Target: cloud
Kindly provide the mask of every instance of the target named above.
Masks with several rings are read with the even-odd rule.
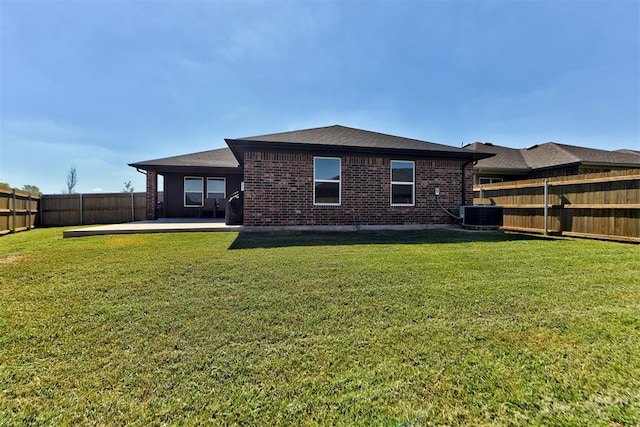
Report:
[[[218,53],[223,56],[226,60],[239,61],[248,57],[257,58],[273,58],[278,56],[278,52],[276,40],[272,37],[274,32],[267,26],[263,26],[263,28],[239,28],[232,31],[228,44],[218,49]]]
[[[74,139],[82,135],[83,131],[79,128],[68,125],[63,125],[51,119],[39,119],[11,119],[2,121],[2,127],[3,133],[10,135],[28,135],[30,139],[41,139],[45,138],[59,140],[65,140]]]
[[[111,157],[116,153],[107,148],[99,136],[87,130],[70,125],[64,125],[49,119],[19,119],[17,120],[4,120],[0,122],[5,149],[12,153],[16,154],[23,152],[34,154],[48,152],[57,157],[65,157],[73,160],[87,158],[98,158],[102,159]]]
[[[117,152],[108,147],[108,141],[103,141],[101,136],[82,128],[71,125],[66,125],[51,119],[23,119],[3,120],[0,124],[2,140],[2,152],[0,156],[0,177],[14,186],[29,184],[37,185],[44,193],[57,193],[64,189],[66,175],[70,167],[75,166],[79,173],[78,191],[90,191],[94,188],[109,188],[109,191],[117,191],[121,188],[120,181],[140,179],[132,169],[130,174],[125,160],[126,152]]]
[[[291,48],[304,44],[305,40],[311,40],[316,38],[319,32],[329,30],[331,21],[335,21],[336,17],[333,6],[329,3],[323,4],[321,8],[316,4],[309,5],[304,3],[289,2],[275,7],[269,3],[265,3],[257,8],[255,3],[241,13],[235,13],[229,16],[230,21],[226,32],[227,36],[216,49],[216,53],[228,61],[278,59],[290,53]]]

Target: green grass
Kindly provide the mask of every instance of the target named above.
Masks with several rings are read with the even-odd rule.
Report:
[[[62,240],[62,229],[41,229],[0,237],[0,425],[124,425],[413,425],[640,425],[640,245],[581,240],[547,240],[515,235],[443,231],[401,233],[279,234],[194,233],[87,237]]]

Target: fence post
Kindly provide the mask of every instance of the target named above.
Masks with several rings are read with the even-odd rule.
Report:
[[[132,213],[131,220],[133,222],[135,222],[135,207],[134,194],[135,193],[131,192],[131,215]]]
[[[548,207],[549,196],[548,191],[549,187],[549,183],[548,179],[545,179],[544,184],[544,236],[548,235],[548,211],[549,205]]]
[[[27,208],[28,212],[28,221],[26,225],[28,230],[31,230],[32,228],[31,223],[32,225],[32,194],[33,193],[29,192],[28,200],[28,204]]]
[[[12,187],[12,223],[11,232],[14,233],[16,232],[16,208],[17,210],[16,189]]]
[[[79,207],[80,225],[83,225],[83,196],[81,192],[79,195],[79,202],[80,206]]]

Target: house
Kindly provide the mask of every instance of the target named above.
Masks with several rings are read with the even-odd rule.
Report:
[[[156,208],[158,200],[157,175],[163,176],[163,216],[171,218],[190,218],[202,216],[206,199],[217,198],[226,200],[229,195],[241,189],[241,183],[243,179],[243,171],[229,147],[201,152],[129,164],[129,165],[145,172],[147,176],[147,192],[146,215],[147,219],[156,219]]]
[[[473,166],[475,184],[484,184],[496,182],[575,175],[579,174],[611,171],[616,170],[640,168],[640,152],[632,150],[609,151],[561,144],[550,142],[522,149],[517,149],[486,143],[477,142],[463,147],[478,152],[495,154],[493,157],[481,159]]]
[[[472,203],[472,163],[491,156],[487,153],[336,125],[325,127],[225,140],[229,148],[129,164],[147,174],[147,217],[155,219],[157,195],[157,175],[164,176],[164,214],[169,217],[193,217],[208,214],[204,209],[208,200],[228,198],[235,191],[244,190],[244,224],[253,227],[276,226],[395,226],[447,224],[455,221],[445,208],[457,213],[459,206]]]

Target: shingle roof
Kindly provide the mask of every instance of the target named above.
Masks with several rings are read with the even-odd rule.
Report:
[[[268,142],[295,143],[304,144],[374,148],[406,149],[428,151],[465,152],[466,150],[460,148],[414,139],[396,136],[337,125],[264,135],[241,138],[238,140]]]
[[[190,168],[237,168],[243,156],[243,147],[250,145],[273,145],[291,148],[306,149],[310,147],[335,150],[378,151],[409,152],[430,155],[475,159],[489,157],[485,153],[429,142],[341,126],[332,126],[225,140],[230,148],[225,148],[128,164],[131,166],[146,170],[166,171]]]
[[[471,159],[487,157],[478,152],[436,143],[353,128],[337,125],[322,127],[278,133],[246,137],[226,140],[229,145],[239,157],[243,157],[241,147],[266,144],[280,144],[289,148],[309,149],[313,148],[365,151],[401,151],[442,156],[465,157]]]
[[[486,143],[481,143],[478,142],[465,146],[465,148],[481,152],[494,153],[494,157],[483,159],[478,161],[478,166],[481,162],[483,167],[487,168],[527,170],[529,167],[520,150]]]
[[[616,150],[616,152],[628,154],[631,154],[637,156],[639,159],[640,157],[640,151],[636,150],[626,149],[622,149],[620,150]]]
[[[611,151],[561,144],[553,142],[549,142],[523,149],[517,149],[482,143],[469,144],[466,148],[483,152],[497,153],[495,157],[479,160],[476,166],[478,168],[511,169],[520,171],[547,168],[573,164],[610,165],[640,167],[640,156],[632,153],[620,151]]]
[[[232,151],[228,148],[217,149],[189,154],[151,160],[128,164],[129,166],[136,167],[143,169],[153,169],[171,167],[220,167],[233,168],[238,167],[238,163]]]

